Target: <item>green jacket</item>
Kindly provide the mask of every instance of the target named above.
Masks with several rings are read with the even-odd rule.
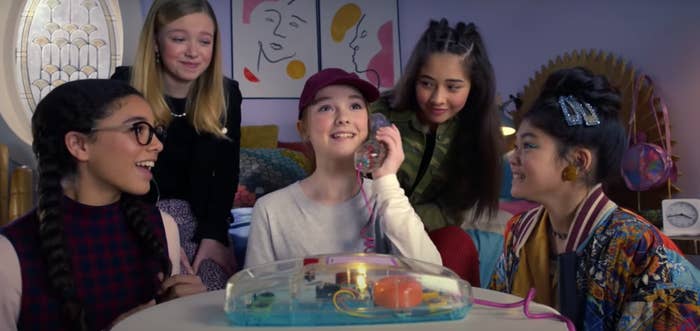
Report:
[[[440,202],[447,182],[445,163],[450,145],[457,131],[458,123],[453,119],[437,127],[435,147],[428,167],[420,180],[416,184],[416,179],[427,144],[427,134],[430,128],[420,122],[415,111],[400,111],[390,108],[385,99],[381,98],[370,106],[371,112],[379,112],[385,115],[400,130],[405,158],[397,174],[400,183],[414,208],[429,231],[458,223],[444,210],[444,204]]]

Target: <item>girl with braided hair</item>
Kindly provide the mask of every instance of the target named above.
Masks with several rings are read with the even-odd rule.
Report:
[[[481,35],[473,23],[459,22],[453,27],[444,18],[439,21],[431,21],[414,48],[402,77],[394,89],[385,93],[372,107],[372,111],[381,112],[399,128],[403,142],[405,160],[397,174],[402,187],[427,228],[441,252],[455,251],[451,248],[440,249],[440,245],[454,240],[467,245],[462,251],[475,249],[471,239],[457,226],[476,228],[477,220],[489,218],[497,213],[501,173],[501,136],[499,120],[495,106],[495,78]],[[478,262],[471,261],[466,252],[460,252],[461,256],[454,256],[464,270],[456,272],[465,278],[478,277]],[[502,239],[487,248],[479,250],[479,254],[497,252],[482,258],[482,278],[489,277]],[[502,238],[499,229],[491,233],[497,238]],[[443,262],[454,258],[443,255]],[[482,244],[486,240],[474,240]]]
[[[0,330],[102,330],[134,312],[154,304],[156,300],[164,300],[205,290],[200,278],[190,275],[179,275],[180,248],[177,227],[172,218],[135,197],[148,193],[152,167],[163,147],[158,135],[163,132],[162,127],[154,127],[155,119],[149,105],[137,91],[125,83],[114,80],[91,79],[65,83],[51,91],[37,106],[32,119],[33,149],[38,161],[38,206],[0,231]]]

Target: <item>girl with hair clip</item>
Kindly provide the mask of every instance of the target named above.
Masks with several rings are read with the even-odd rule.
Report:
[[[311,76],[306,82],[299,101],[299,117],[297,128],[302,138],[312,146],[316,165],[314,172],[308,177],[289,186],[266,195],[256,202],[253,212],[245,265],[250,266],[281,260],[320,254],[348,252],[392,252],[404,256],[437,264],[441,263],[440,255],[426,233],[420,220],[401,189],[395,175],[403,159],[400,134],[395,126],[383,127],[376,131],[376,139],[387,147],[386,157],[379,167],[372,171],[373,180],[362,178],[354,166],[355,151],[368,139],[369,123],[367,103],[378,99],[379,93],[375,86],[353,74],[337,68],[327,68]]]
[[[0,231],[0,330],[102,330],[129,315],[163,300],[204,291],[200,278],[192,275],[179,275],[179,261],[180,247],[177,226],[169,215],[159,212],[155,206],[143,203],[137,196],[148,192],[152,167],[162,149],[159,135],[163,129],[155,125],[154,116],[148,104],[135,89],[119,81],[90,79],[65,83],[51,91],[37,106],[32,119],[33,149],[38,161],[38,206]]]
[[[142,93],[152,106],[158,123],[166,124],[168,136],[164,143],[165,148],[154,169],[154,181],[150,195],[153,200],[160,199],[158,206],[172,215],[179,224],[185,252],[195,272],[201,276],[209,289],[223,288],[227,279],[237,268],[234,254],[229,245],[228,232],[230,213],[238,181],[241,109],[242,98],[237,82],[223,77],[220,50],[220,34],[214,12],[206,0],[155,0],[149,10],[141,33],[133,67],[119,67],[112,78],[130,81],[133,86]]]
[[[696,330],[700,324],[700,271],[686,260],[673,242],[652,225],[636,213],[620,207],[608,198],[603,190],[603,184],[620,169],[620,160],[626,145],[625,130],[619,119],[620,95],[603,76],[595,75],[586,69],[578,67],[555,72],[547,80],[540,95],[530,110],[525,113],[517,133],[515,150],[508,155],[513,175],[511,193],[514,197],[526,199],[540,203],[539,207],[513,217],[507,226],[504,249],[490,284],[491,288],[525,297],[532,287],[536,290],[535,301],[558,309],[573,321],[577,330]]]
[[[384,113],[400,130],[406,157],[397,175],[402,187],[427,228],[431,234],[436,243],[448,245],[441,252],[451,251],[455,246],[449,242],[458,242],[465,245],[460,251],[472,251],[476,249],[470,238],[458,226],[474,229],[469,232],[479,244],[482,280],[489,277],[497,256],[502,242],[501,228],[483,233],[477,229],[489,225],[488,219],[496,215],[498,209],[501,173],[501,131],[495,105],[495,77],[481,36],[474,24],[459,22],[453,28],[444,17],[439,21],[431,21],[414,48],[402,77],[394,89],[384,94],[380,100],[372,105],[372,111]],[[470,269],[478,268],[478,264],[459,267],[467,270],[458,274],[471,273]],[[452,256],[449,260],[463,260],[465,256]],[[443,254],[443,260],[449,257]]]

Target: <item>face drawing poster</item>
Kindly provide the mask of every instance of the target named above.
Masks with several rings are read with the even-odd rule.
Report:
[[[323,0],[319,2],[322,68],[339,67],[347,71],[356,73],[362,78],[369,81],[382,90],[392,88],[400,76],[399,38],[397,16],[397,2],[390,0]]]
[[[318,71],[318,53],[316,0],[232,0],[233,42],[233,63],[234,77],[239,83],[244,98],[298,98],[307,78]]]

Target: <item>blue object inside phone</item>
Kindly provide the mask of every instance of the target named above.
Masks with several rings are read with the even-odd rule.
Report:
[[[322,255],[283,261],[257,266],[239,271],[228,281],[224,309],[231,324],[242,326],[301,326],[403,323],[463,319],[473,305],[471,285],[443,266],[391,255],[358,253],[350,254]]]

